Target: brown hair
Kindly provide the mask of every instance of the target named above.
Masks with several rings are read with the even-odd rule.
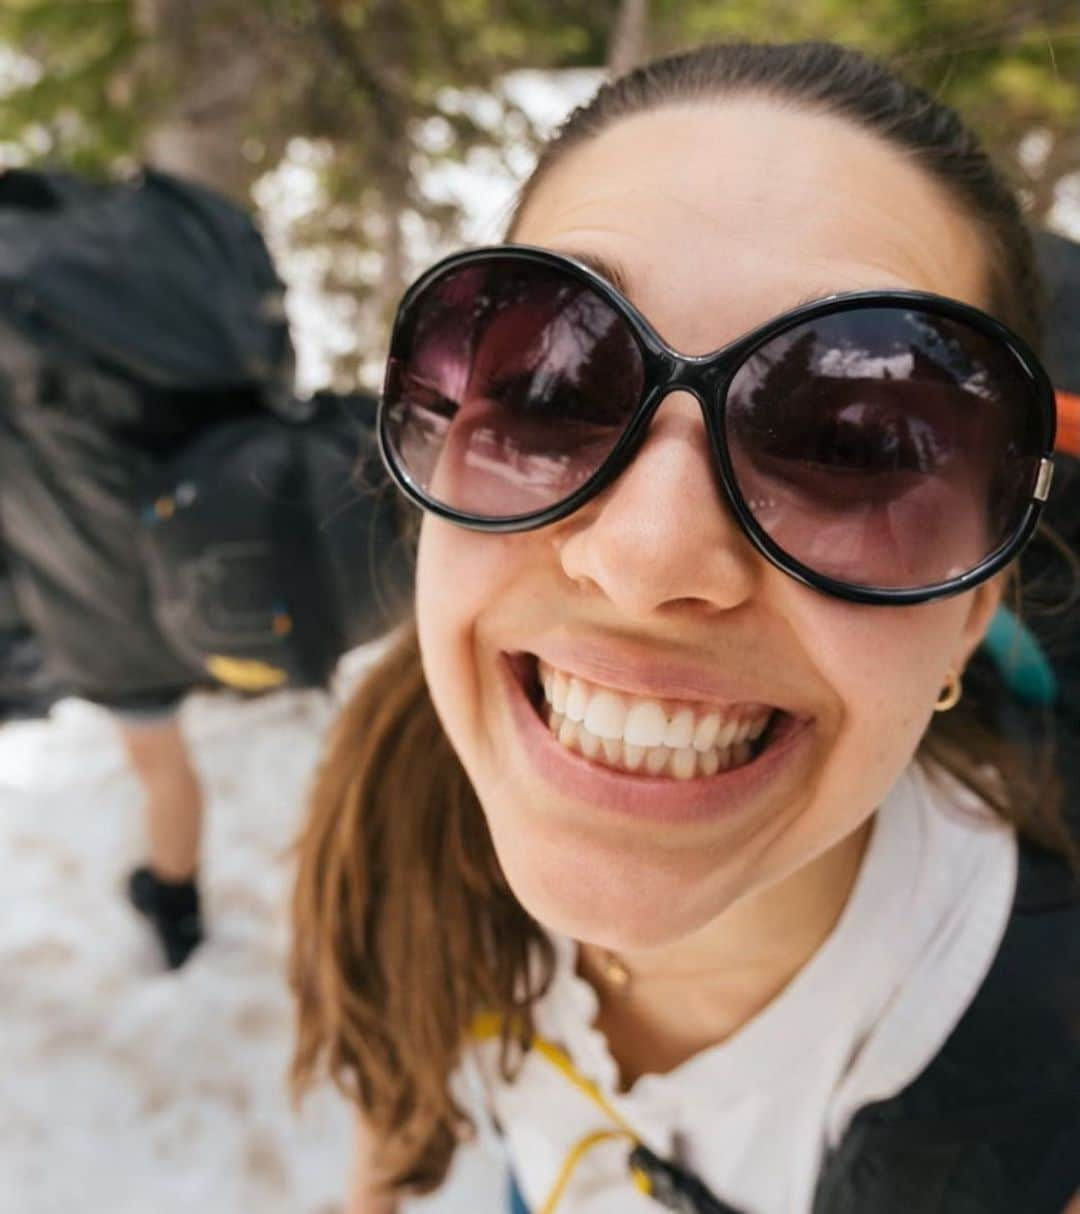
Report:
[[[291,1077],[298,1092],[325,1071],[362,1110],[375,1137],[382,1183],[389,1189],[431,1190],[443,1180],[457,1141],[468,1132],[468,1121],[449,1093],[448,1080],[478,1011],[499,1011],[507,1028],[501,1059],[505,1074],[512,1075],[531,1028],[530,1007],[551,974],[550,942],[513,896],[500,870],[478,800],[436,717],[421,669],[415,626],[410,620],[349,702],[332,731],[299,843],[290,978],[298,1009],[299,1031]],[[1039,291],[1031,243],[1012,191],[953,112],[860,53],[825,43],[779,45],[733,44],[708,46],[640,68],[602,88],[591,102],[576,111],[550,143],[519,199],[518,216],[542,178],[569,150],[627,116],[673,104],[751,94],[842,116],[914,156],[981,230],[986,242],[989,308],[1038,347],[1041,337]],[[919,754],[959,777],[1027,835],[1061,852],[1070,849],[1045,756],[1005,741],[987,688],[975,686],[952,713],[936,714]]]

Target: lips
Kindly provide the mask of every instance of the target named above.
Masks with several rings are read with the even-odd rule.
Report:
[[[723,655],[711,654],[706,658],[697,653],[679,653],[669,648],[660,654],[656,644],[620,639],[614,643],[605,637],[584,635],[572,637],[551,637],[526,655],[530,660],[540,659],[549,665],[592,682],[632,696],[719,706],[763,702],[762,676],[753,672],[743,649],[734,646],[728,651],[732,660],[726,662]],[[793,689],[775,688],[763,698],[766,705],[783,707],[794,699]]]
[[[615,769],[566,748],[554,737],[541,715],[537,655],[521,652],[504,655],[500,664],[507,704],[521,753],[536,777],[581,811],[663,825],[703,823],[762,811],[770,804],[789,801],[806,782],[816,757],[814,719],[778,709],[752,760],[714,775],[683,779]]]

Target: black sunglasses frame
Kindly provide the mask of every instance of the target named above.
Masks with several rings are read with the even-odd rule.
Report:
[[[603,277],[572,257],[529,245],[503,244],[454,253],[429,269],[408,289],[398,308],[391,340],[391,358],[398,334],[414,304],[436,280],[453,270],[501,260],[537,264],[582,280],[625,320],[641,353],[645,380],[643,394],[614,447],[594,473],[568,497],[537,512],[495,519],[454,510],[426,496],[395,458],[389,438],[385,387],[379,402],[377,428],[380,455],[401,492],[422,509],[465,528],[484,532],[504,533],[536,529],[569,516],[613,482],[631,462],[663,400],[674,390],[690,392],[700,404],[724,498],[753,546],[770,563],[804,585],[834,597],[863,604],[901,606],[963,593],[994,575],[1022,550],[1035,529],[1052,480],[1056,413],[1054,388],[1039,359],[1023,339],[989,314],[969,304],[931,293],[908,289],[877,289],[838,293],[799,306],[774,317],[708,355],[685,357],[670,347],[637,308]],[[1043,449],[1028,508],[1011,536],[971,570],[945,582],[914,588],[869,587],[838,581],[817,572],[785,553],[757,523],[739,488],[723,434],[728,388],[742,364],[765,342],[806,321],[844,311],[894,307],[900,305],[953,319],[1007,347],[1032,388],[1041,416]]]

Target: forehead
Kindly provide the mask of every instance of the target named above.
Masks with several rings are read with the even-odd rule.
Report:
[[[594,255],[619,267],[631,297],[665,337],[686,353],[706,352],[809,295],[877,287],[914,287],[985,306],[985,259],[976,226],[911,158],[843,119],[751,98],[667,108],[624,120],[570,152],[540,181],[514,231],[514,239],[563,251]]]

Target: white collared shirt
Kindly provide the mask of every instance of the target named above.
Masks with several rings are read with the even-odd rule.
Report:
[[[552,986],[534,1008],[537,1032],[564,1048],[580,1072],[594,1081],[649,1147],[693,1170],[718,1197],[748,1214],[809,1214],[825,1151],[839,1142],[857,1109],[900,1092],[931,1062],[971,1002],[998,951],[1012,905],[1018,861],[1015,831],[953,781],[930,778],[914,764],[905,771],[881,806],[849,900],[830,935],[784,989],[728,1039],[695,1055],[664,1075],[643,1075],[623,1095],[617,1091],[618,1069],[601,1032],[592,1026],[599,1006],[595,990],[576,973],[577,946],[566,937],[552,936],[557,960]],[[572,1146],[590,1131],[611,1126],[601,1111],[541,1056],[530,1053],[513,1085],[498,1078],[496,1042],[475,1046],[454,1078],[455,1088],[480,1129],[479,1141],[460,1148],[453,1173],[440,1192],[409,1211],[504,1211],[508,1164],[531,1209],[539,1209]],[[558,1206],[558,1214],[654,1214],[658,1207],[629,1183],[626,1142],[612,1141],[595,1147],[582,1157]],[[492,1110],[503,1132],[495,1135]]]

